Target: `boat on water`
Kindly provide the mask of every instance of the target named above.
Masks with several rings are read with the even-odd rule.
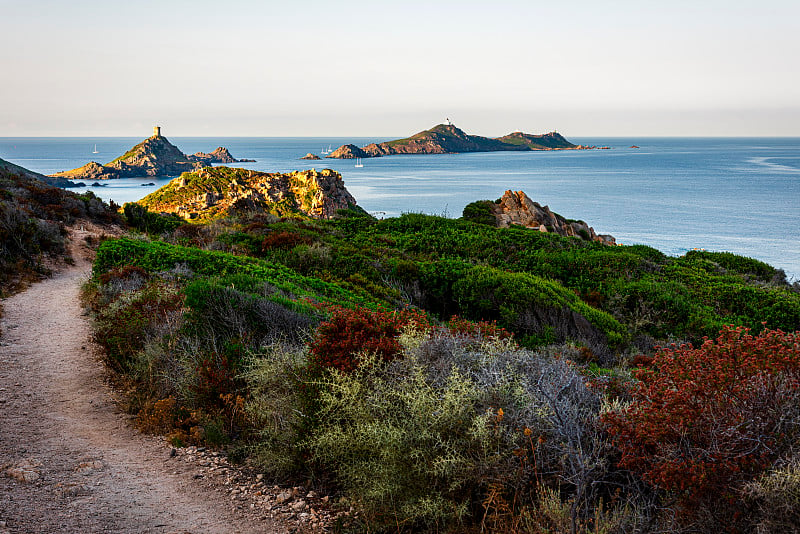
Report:
[[[94,154],[98,154],[100,152],[97,150],[97,146],[95,143],[94,148],[94,149],[92,153]]]
[[[355,166],[356,168],[360,168],[364,166],[362,162],[360,157],[358,157]]]
[[[323,147],[321,150],[321,154],[323,154],[324,155],[329,153],[330,152]]]

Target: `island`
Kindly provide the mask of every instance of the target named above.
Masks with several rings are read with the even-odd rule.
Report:
[[[192,155],[186,155],[161,134],[161,127],[155,126],[153,135],[135,146],[119,157],[104,165],[94,161],[78,168],[53,174],[50,178],[99,180],[121,178],[165,176],[177,176],[184,172],[197,171],[214,163],[222,163],[253,162],[254,160],[234,158],[226,148],[220,147],[209,153],[198,152]]]
[[[451,123],[438,125],[407,138],[379,143],[373,143],[361,148],[352,144],[343,145],[325,157],[340,159],[368,158],[402,154],[436,154],[478,152],[505,151],[576,150],[597,148],[593,146],[574,145],[557,132],[536,135],[519,132],[514,132],[498,138],[490,138],[468,134]]]

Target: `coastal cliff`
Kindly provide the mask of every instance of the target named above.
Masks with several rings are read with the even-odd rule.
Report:
[[[50,176],[57,178],[98,180],[137,177],[172,176],[199,170],[214,163],[232,163],[251,160],[236,160],[225,147],[219,147],[210,153],[199,152],[193,155],[186,155],[159,132],[136,145],[121,156],[104,165],[93,161],[76,169],[57,173]]]
[[[330,158],[347,159],[377,157],[401,154],[434,154],[499,151],[560,150],[567,150],[593,148],[573,144],[556,132],[538,135],[515,132],[499,138],[490,138],[468,134],[452,124],[440,124],[430,129],[420,132],[410,137],[381,143],[373,143],[361,148],[351,144],[343,145],[326,157]]]
[[[287,173],[267,173],[243,169],[223,167],[208,167],[198,171],[185,173],[138,202],[150,211],[164,213],[173,213],[187,220],[208,220],[231,213],[260,211],[281,215],[301,214],[314,218],[332,218],[341,209],[359,209],[355,199],[346,189],[340,174],[330,169],[298,171]]]
[[[464,208],[463,218],[503,228],[515,225],[547,233],[555,233],[562,236],[571,237],[577,237],[587,241],[595,241],[610,245],[616,245],[616,239],[612,235],[597,234],[594,229],[582,220],[571,220],[551,211],[548,206],[542,206],[538,203],[531,200],[524,192],[507,190],[501,198],[494,202],[486,200],[472,203]]]

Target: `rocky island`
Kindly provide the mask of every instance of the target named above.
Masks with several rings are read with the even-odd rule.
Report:
[[[315,218],[332,218],[341,208],[362,211],[346,188],[340,174],[330,169],[298,171],[287,173],[266,173],[244,169],[224,167],[208,167],[198,171],[186,173],[137,202],[152,212],[175,214],[187,220],[202,221],[237,212],[267,212],[282,216],[300,214]]]
[[[577,237],[587,241],[595,241],[610,245],[616,245],[616,239],[612,235],[597,234],[594,229],[582,220],[571,220],[551,211],[548,206],[542,206],[538,203],[533,201],[522,191],[515,191],[507,190],[501,198],[493,202],[488,200],[474,202],[466,206],[463,213],[465,219],[502,228],[507,228],[513,225],[521,226],[542,232],[554,233],[567,237]]]
[[[490,138],[469,134],[452,124],[440,124],[430,129],[418,133],[410,137],[381,143],[373,143],[361,148],[351,144],[343,145],[326,157],[341,159],[366,158],[400,154],[434,154],[503,151],[555,150],[572,150],[596,148],[573,144],[556,132],[538,135],[516,132],[497,138]]]
[[[255,160],[236,160],[225,147],[219,147],[210,153],[199,152],[192,155],[186,155],[161,134],[160,127],[154,127],[154,135],[141,142],[116,159],[104,165],[93,161],[79,168],[54,174],[51,178],[96,180],[122,178],[161,176],[174,176],[186,172],[197,171],[214,163],[251,162]]]

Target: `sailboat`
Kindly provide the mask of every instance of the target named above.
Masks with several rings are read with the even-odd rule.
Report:
[[[95,154],[99,153],[98,149],[97,151],[97,146],[95,143],[94,149],[92,153]]]
[[[321,154],[328,154],[329,152],[323,147],[321,151]]]
[[[360,168],[364,166],[363,165],[361,161],[361,158],[357,158],[357,160],[355,166],[356,168]]]

